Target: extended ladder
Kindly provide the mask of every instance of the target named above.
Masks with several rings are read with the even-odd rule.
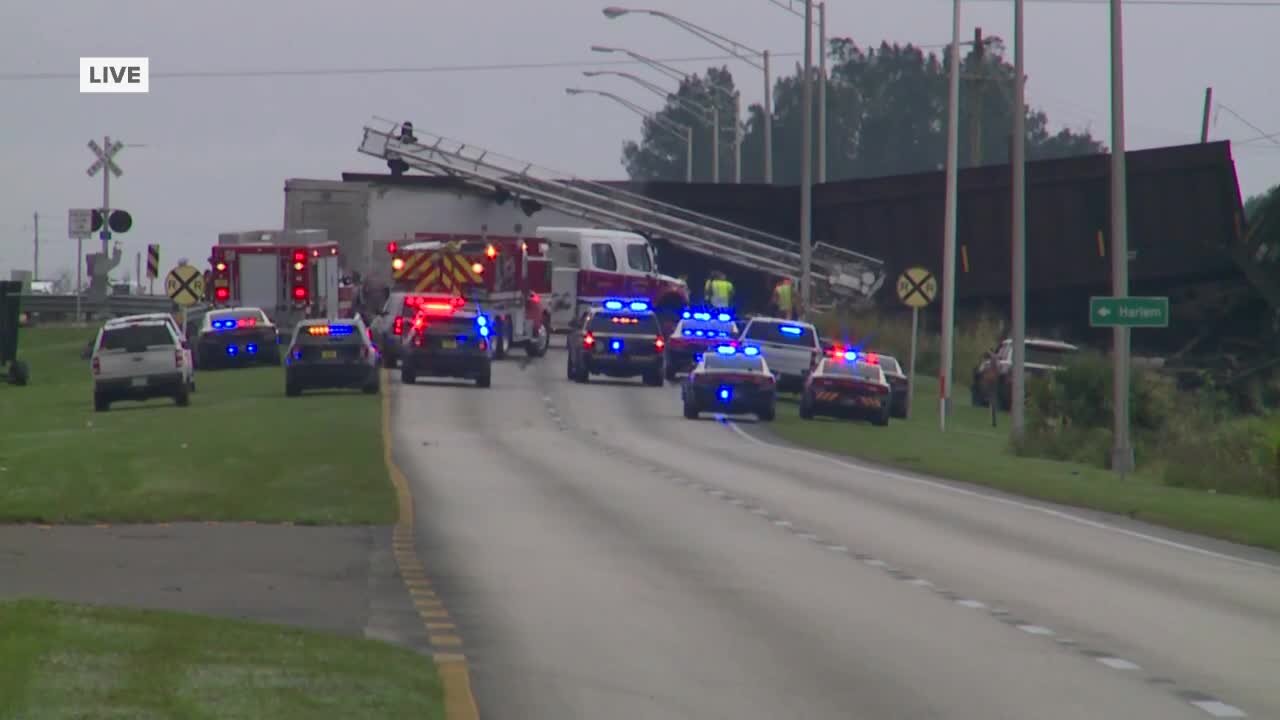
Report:
[[[409,167],[432,174],[452,176],[489,193],[501,189],[517,197],[530,199],[592,223],[655,235],[690,251],[754,270],[799,279],[801,260],[799,243],[596,182],[586,180],[413,128],[414,141],[401,141],[399,123],[378,118],[365,128],[359,152],[386,160],[398,158]],[[882,261],[822,242],[813,246],[811,265],[816,291],[825,290],[836,298],[869,299],[885,281],[885,269]]]

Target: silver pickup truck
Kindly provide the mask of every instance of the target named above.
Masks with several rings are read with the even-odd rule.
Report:
[[[777,318],[755,317],[748,322],[739,339],[741,345],[758,347],[778,379],[777,389],[782,392],[798,392],[803,389],[804,382],[811,369],[821,357],[822,351],[815,327],[808,323]]]

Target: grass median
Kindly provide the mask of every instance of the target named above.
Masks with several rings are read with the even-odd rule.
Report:
[[[395,496],[383,463],[379,398],[354,392],[317,393],[286,399],[282,371],[278,366],[196,373],[198,391],[185,409],[163,399],[114,405],[107,413],[92,412],[90,369],[79,353],[95,329],[49,328],[22,331],[20,354],[31,366],[31,383],[25,387],[0,386],[0,522],[150,522],[191,520],[281,522],[304,524],[390,524],[395,518]]]
[[[967,388],[961,388],[945,433],[938,430],[938,397],[936,380],[917,377],[917,391],[911,420],[894,419],[887,429],[864,423],[830,420],[802,421],[793,411],[781,411],[771,429],[782,438],[794,444],[936,476],[986,486],[1032,498],[1130,516],[1148,522],[1246,544],[1280,551],[1280,501],[1252,497],[1215,494],[1163,485],[1155,473],[1141,472],[1123,479],[1097,466],[1014,456],[1009,450],[1007,413],[997,417],[998,427],[992,428],[989,410],[969,405]]]
[[[267,717],[281,720],[323,718],[443,718],[441,686],[430,658],[384,643],[268,625],[165,612],[99,608],[33,600],[0,602],[0,720],[84,717],[176,717],[209,719]]]

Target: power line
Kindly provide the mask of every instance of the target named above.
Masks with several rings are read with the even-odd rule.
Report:
[[[456,65],[302,69],[264,69],[156,72],[149,73],[151,78],[198,79],[266,77],[319,77],[406,74],[454,73],[577,68],[624,65],[636,66],[643,64],[635,60],[607,60],[603,61],[563,61]],[[52,72],[48,73],[0,73],[0,80],[55,80],[78,79],[78,73]],[[671,58],[663,59],[662,62],[675,63],[714,62],[737,60],[735,55],[717,55]],[[773,53],[774,57],[800,57],[802,53],[797,52]]]
[[[1280,8],[1280,0],[1124,0],[1124,6],[1196,7],[1272,8]],[[1099,5],[1108,5],[1111,0],[1025,0],[1029,4]],[[985,2],[990,3],[1011,4],[1013,0],[968,0],[972,2]]]

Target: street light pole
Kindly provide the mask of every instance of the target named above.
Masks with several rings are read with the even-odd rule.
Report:
[[[763,70],[765,79],[764,96],[764,182],[771,185],[773,181],[773,137],[772,128],[773,124],[772,79],[770,67],[770,58],[769,51],[762,52]]]
[[[1111,161],[1111,210],[1112,294],[1116,297],[1128,297],[1127,189],[1126,182],[1122,26],[1122,0],[1111,0],[1111,126],[1112,138]],[[1117,326],[1113,329],[1114,355],[1113,379],[1114,443],[1112,454],[1112,468],[1122,476],[1133,470],[1134,458],[1129,436],[1130,328]]]
[[[802,135],[800,223],[801,263],[801,304],[806,320],[810,317],[812,298],[811,256],[812,252],[812,170],[813,136],[812,120],[813,106],[812,47],[813,35],[812,20],[813,0],[805,0],[803,83],[802,88]]]
[[[1011,155],[1012,175],[1012,247],[1011,252],[1012,274],[1012,319],[1011,337],[1012,343],[1011,432],[1014,440],[1021,439],[1025,429],[1025,381],[1026,281],[1025,238],[1026,226],[1025,193],[1026,189],[1025,170],[1025,79],[1024,56],[1024,0],[1014,0],[1014,100]]]
[[[958,125],[959,105],[961,0],[953,0],[953,30],[950,51],[947,152],[945,183],[946,188],[944,225],[943,290],[941,339],[942,345],[939,385],[939,415],[940,429],[945,431],[950,408],[951,387],[953,376],[954,325],[955,321],[954,309],[956,292],[955,279],[958,186]]]
[[[712,183],[720,183],[720,160],[719,151],[721,143],[719,115],[719,111],[717,106],[713,103],[712,108],[712,124],[713,132],[712,155]]]

